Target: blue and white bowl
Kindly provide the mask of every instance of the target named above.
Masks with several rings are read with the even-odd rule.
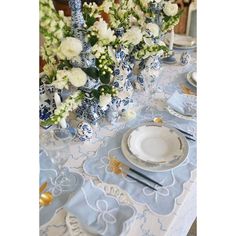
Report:
[[[93,130],[89,123],[83,121],[79,123],[77,127],[77,135],[80,141],[85,142],[83,141],[88,141],[92,138],[93,134]]]

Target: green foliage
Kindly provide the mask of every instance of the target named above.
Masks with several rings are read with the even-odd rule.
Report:
[[[102,73],[104,72],[99,71],[100,75],[99,74],[100,80],[101,82],[105,84],[109,84],[110,82],[110,78],[111,74],[109,72],[105,72],[105,74]]]
[[[92,78],[97,80],[99,76],[99,72],[97,68],[95,67],[90,67],[88,68],[81,68],[88,76]]]

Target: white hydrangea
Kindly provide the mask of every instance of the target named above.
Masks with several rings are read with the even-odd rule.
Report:
[[[79,39],[71,37],[66,37],[68,38],[63,39],[58,49],[58,51],[57,55],[59,58],[60,59],[66,59],[70,60],[79,55],[83,48],[82,46],[82,42]]]
[[[96,31],[98,35],[99,40],[104,41],[102,42],[107,43],[115,41],[116,37],[114,34],[114,31],[109,28],[108,29],[108,24],[102,19],[100,18],[98,22],[97,20],[94,24],[94,28],[93,26],[94,31]]]
[[[121,41],[128,43],[126,44],[131,44],[135,45],[139,44],[142,40],[142,38],[143,36],[140,28],[136,26],[131,27],[123,36],[122,35]]]
[[[150,30],[150,32],[155,36],[153,37],[158,37],[159,35],[159,26],[157,24],[153,23],[149,23],[146,25],[146,29]]]
[[[72,68],[68,73],[68,79],[73,86],[78,87],[84,86],[87,81],[87,76],[86,74],[82,69],[78,68]]]
[[[175,16],[178,12],[178,5],[176,4],[170,3],[172,2],[168,2],[166,3],[165,4],[163,10],[166,15],[169,16]]]
[[[111,102],[112,98],[110,94],[106,94],[104,95],[100,95],[99,100],[99,104],[103,109],[105,107]]]

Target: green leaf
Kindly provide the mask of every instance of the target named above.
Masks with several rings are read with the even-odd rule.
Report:
[[[91,35],[89,39],[89,44],[90,42],[91,46],[93,46],[98,42],[98,38],[97,37],[93,35],[94,36]]]
[[[106,74],[105,75],[101,73],[100,74],[100,78],[101,82],[105,84],[109,84],[110,82],[110,73],[106,72]]]
[[[97,99],[99,99],[100,94],[98,90],[92,90],[92,95]]]
[[[94,67],[89,67],[91,68],[81,68],[87,75],[94,79],[98,79],[99,75],[99,73],[98,69]]]

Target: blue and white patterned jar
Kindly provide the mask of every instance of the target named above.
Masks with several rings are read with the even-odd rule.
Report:
[[[190,62],[191,58],[190,54],[186,51],[182,53],[180,59],[181,66],[182,65],[186,65]]]
[[[93,130],[91,126],[86,122],[82,121],[78,124],[77,129],[77,135],[80,141],[85,142],[83,141],[88,141],[92,138],[93,134]]]
[[[54,99],[54,92],[56,91],[55,87],[49,84],[45,84],[43,81],[43,79],[45,75],[41,75],[40,79],[39,92],[39,116],[40,120],[47,120],[53,113],[56,108],[56,105]]]

